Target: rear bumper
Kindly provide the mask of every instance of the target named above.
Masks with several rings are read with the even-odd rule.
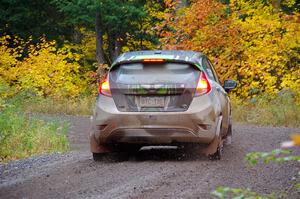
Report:
[[[131,143],[148,144],[164,144],[179,143],[194,142],[209,143],[211,140],[210,136],[196,136],[193,132],[188,129],[182,128],[183,129],[177,128],[139,128],[135,129],[127,128],[118,128],[110,133],[109,137],[98,137],[105,142]]]
[[[208,97],[201,97],[201,102],[200,99],[193,100],[188,110],[184,112],[119,112],[115,106],[112,98],[101,96],[101,99],[97,101],[94,111],[94,115],[92,121],[92,127],[91,136],[98,144],[102,144],[118,142],[127,143],[156,144],[167,144],[179,142],[192,142],[208,144],[215,138],[218,116]]]

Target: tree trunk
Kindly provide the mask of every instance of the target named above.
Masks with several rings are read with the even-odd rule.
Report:
[[[115,46],[114,46],[115,44],[114,39],[115,41],[115,36],[113,35],[108,35],[108,46],[109,60],[111,63],[114,59],[114,50]]]
[[[121,38],[115,35],[109,35],[108,37],[108,41],[109,47],[108,45],[109,51],[110,61],[112,62],[119,56],[121,52],[122,44]]]
[[[99,11],[97,11],[96,16],[95,30],[96,32],[96,59],[99,65],[100,64],[106,64],[107,62],[105,58],[103,47],[103,33],[101,25],[101,16]]]
[[[273,6],[276,10],[280,9],[281,5],[279,4],[281,4],[281,0],[272,0],[272,4]]]
[[[189,1],[187,0],[180,0],[178,5],[178,9],[186,7],[190,6],[189,5]]]
[[[115,39],[114,51],[113,60],[114,60],[120,55],[122,46],[122,42],[120,37],[119,37]]]

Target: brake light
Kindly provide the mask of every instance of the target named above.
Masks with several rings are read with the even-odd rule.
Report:
[[[201,72],[199,80],[197,86],[195,95],[198,96],[208,93],[211,91],[211,87],[209,82],[204,72]]]
[[[160,63],[164,62],[164,59],[144,59],[143,62],[146,63]]]
[[[112,96],[111,93],[109,82],[109,80],[108,75],[105,79],[105,81],[100,84],[99,92],[104,95],[106,96],[110,96],[108,97]]]

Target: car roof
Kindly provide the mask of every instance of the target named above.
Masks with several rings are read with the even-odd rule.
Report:
[[[196,64],[198,63],[200,57],[204,56],[203,55],[202,53],[192,51],[174,50],[157,50],[155,51],[138,51],[128,52],[121,55],[116,59],[112,65],[112,66],[117,65],[123,62],[127,63],[131,61],[143,60],[146,59],[161,59],[172,60],[180,62],[180,61],[184,62],[188,62]]]

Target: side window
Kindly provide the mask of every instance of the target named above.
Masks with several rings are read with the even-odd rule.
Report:
[[[209,61],[211,60],[207,60],[214,75],[216,82],[220,83],[218,77],[218,76],[215,70],[213,64]]]
[[[202,61],[202,65],[205,71],[208,76],[208,78],[209,78],[217,82],[218,82],[217,78],[215,77],[214,72],[211,67],[210,64],[206,58],[203,58]]]

